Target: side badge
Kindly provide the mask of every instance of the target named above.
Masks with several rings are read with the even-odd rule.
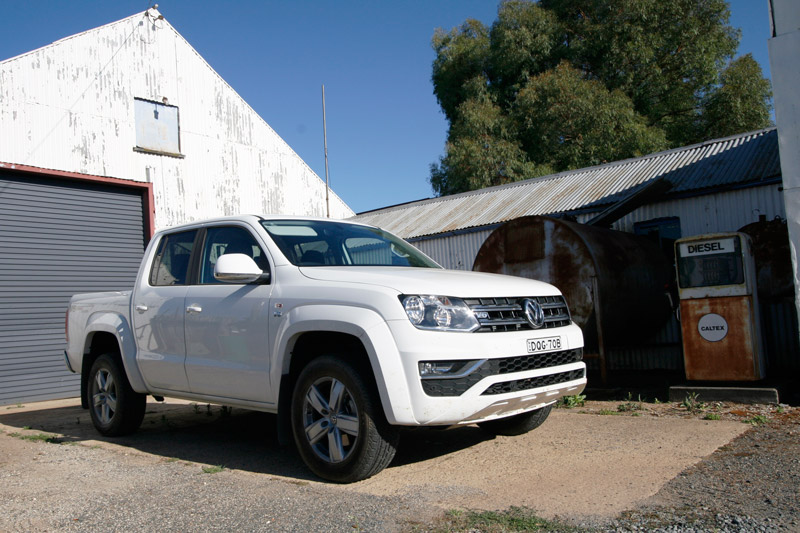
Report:
[[[278,318],[282,316],[282,312],[283,304],[281,303],[275,303],[274,308],[273,317],[277,317]]]

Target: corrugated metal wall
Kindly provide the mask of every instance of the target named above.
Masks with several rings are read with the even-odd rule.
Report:
[[[416,240],[410,240],[410,242],[445,268],[457,270],[472,270],[472,266],[481,246],[496,227],[453,235],[448,235],[432,238],[424,238]]]
[[[67,372],[64,362],[64,321],[68,300],[74,293],[132,288],[144,249],[144,218],[141,192],[105,185],[44,178],[20,177],[10,172],[0,171],[0,249],[3,255],[0,264],[0,404],[78,396],[79,376]]]
[[[0,63],[0,128],[3,132],[0,161],[31,166],[153,183],[157,228],[209,217],[245,213],[325,215],[325,184],[275,131],[251,108],[165,20],[155,20],[159,13],[151,9],[148,16],[144,13],[76,35]],[[135,97],[178,107],[182,158],[136,152]],[[352,217],[353,211],[337,196],[331,193],[331,217],[340,218]]]
[[[613,224],[613,229],[633,233],[635,223],[666,217],[680,217],[682,237],[708,233],[736,231],[747,224],[758,221],[760,215],[765,215],[769,221],[777,216],[786,218],[782,192],[777,185],[768,185],[667,201],[646,205],[634,211]],[[474,260],[484,241],[498,225],[453,234],[446,234],[410,239],[413,244],[446,268],[471,271]],[[579,215],[577,220],[583,224],[595,216],[595,212]]]
[[[680,217],[681,231],[683,237],[709,233],[735,231],[748,224],[758,221],[760,215],[765,215],[769,221],[777,216],[785,219],[786,215],[782,192],[778,184],[764,186],[752,187],[720,193],[708,194],[646,205],[634,211],[613,224],[613,228],[621,231],[634,232],[634,223],[665,217]],[[592,218],[594,214],[578,216],[579,222],[585,222]]]

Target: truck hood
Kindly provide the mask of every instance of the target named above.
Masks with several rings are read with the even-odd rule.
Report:
[[[425,294],[467,298],[538,296],[561,295],[560,291],[552,285],[538,281],[519,277],[468,271],[461,271],[427,268],[385,267],[300,267],[302,274],[311,279],[327,282],[369,284],[393,289],[402,294]]]

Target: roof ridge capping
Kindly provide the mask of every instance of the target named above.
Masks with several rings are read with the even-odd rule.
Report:
[[[487,194],[495,191],[520,187],[534,183],[557,179],[567,176],[591,172],[601,169],[611,168],[671,155],[677,153],[686,152],[739,139],[750,137],[757,137],[774,131],[777,127],[773,126],[767,128],[733,135],[721,138],[713,139],[690,145],[679,147],[644,155],[582,168],[569,170],[542,176],[455,194],[419,200],[358,213],[357,217],[370,215],[379,212],[390,212],[428,204],[453,200],[465,197]]]

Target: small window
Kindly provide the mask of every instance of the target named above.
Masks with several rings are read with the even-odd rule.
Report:
[[[192,230],[164,236],[159,246],[150,275],[150,284],[154,286],[186,285],[189,267],[189,263],[197,230]]]
[[[208,284],[222,283],[214,278],[214,269],[218,258],[223,255],[231,253],[241,253],[252,257],[262,271],[269,271],[269,263],[263,251],[249,231],[240,227],[224,226],[208,228],[206,236],[201,271],[201,284]]]
[[[136,134],[136,146],[134,150],[138,151],[179,157],[183,157],[180,152],[179,123],[179,112],[178,107],[143,99],[135,98],[134,103]]]

